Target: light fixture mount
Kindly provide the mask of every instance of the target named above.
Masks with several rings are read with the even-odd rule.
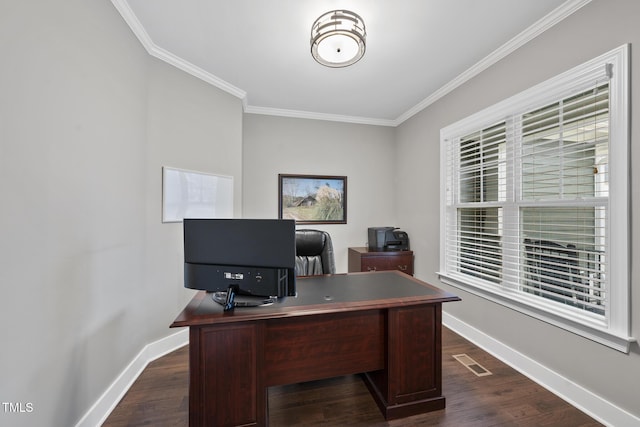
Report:
[[[346,10],[333,10],[323,14],[314,22],[311,28],[311,54],[318,63],[333,68],[345,67],[353,64],[360,60],[364,55],[366,47],[366,31],[364,22],[360,16],[353,12]]]

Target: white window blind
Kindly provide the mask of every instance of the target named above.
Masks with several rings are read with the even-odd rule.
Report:
[[[627,165],[623,159],[628,149],[627,119],[629,102],[619,100],[627,89],[625,46],[442,130],[441,135],[442,199],[441,278],[544,319],[610,345],[615,348],[628,351],[628,297],[629,291],[628,266],[618,262],[612,271],[612,254],[627,257],[626,225],[613,225],[611,219],[626,219],[628,214],[626,195]],[[626,269],[624,273],[617,272],[618,266]]]
[[[456,218],[458,231],[451,235],[454,251],[449,253],[449,260],[456,265],[461,273],[498,283],[502,280],[501,222],[502,208],[495,203],[504,199],[504,169],[506,138],[506,124],[502,122],[462,137],[456,141],[455,149],[458,157],[457,164],[459,171],[455,178],[459,180],[459,208]]]
[[[522,115],[522,145],[519,159],[521,170],[522,206],[519,211],[522,242],[519,261],[525,274],[520,283],[524,291],[570,306],[604,316],[607,308],[606,288],[607,256],[606,258],[608,205],[609,85],[595,83],[594,87]]]

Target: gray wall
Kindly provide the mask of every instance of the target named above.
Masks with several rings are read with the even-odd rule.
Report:
[[[147,326],[156,338],[168,335],[167,326],[171,323],[193,295],[193,291],[186,291],[183,287],[183,260],[182,223],[161,223],[162,178],[161,173],[162,166],[234,176],[234,216],[242,216],[242,108],[241,101],[175,68],[150,58],[151,66],[148,73],[147,144],[145,164],[146,174],[145,198],[146,204],[145,236],[147,245],[145,256],[145,276],[147,303]]]
[[[0,424],[15,426],[74,426],[146,344],[173,333],[168,327],[192,293],[182,288],[181,239],[180,224],[161,224],[161,165],[234,175],[236,186],[236,212],[240,215],[242,110],[241,101],[148,56],[110,1],[88,2],[75,0],[67,2],[2,2],[0,9],[0,50],[4,59],[0,72],[0,282],[0,322],[2,326],[0,360],[0,402],[32,403],[31,413],[9,414],[0,407]]]
[[[278,218],[278,173],[347,176],[347,224],[317,225],[299,225],[298,228],[313,228],[325,230],[331,234],[335,252],[337,272],[347,272],[347,248],[351,246],[367,246],[367,226],[400,226],[396,222],[396,213],[395,146],[393,140],[394,128],[247,114],[244,118],[243,135],[244,150],[243,159],[243,212],[245,217]]]
[[[623,44],[630,42],[634,51],[640,42],[637,20],[640,15],[640,2],[633,0],[594,0],[576,13],[493,66],[397,128],[398,160],[406,166],[398,169],[398,181],[410,184],[398,191],[398,221],[408,228],[416,255],[416,276],[462,296],[463,302],[444,306],[448,313],[631,413],[640,417],[640,382],[637,373],[640,366],[640,350],[636,342],[632,347],[631,354],[627,355],[554,327],[455,288],[450,288],[438,281],[439,203],[439,164],[439,132],[441,128]],[[636,129],[640,128],[640,116],[632,114],[631,166],[632,210],[638,212],[640,201],[637,190],[640,180],[633,167],[640,161]],[[637,271],[632,271],[632,334],[637,337],[640,333],[640,279]],[[636,55],[632,53],[632,104],[640,104],[640,64]],[[636,242],[640,241],[640,219],[636,214],[632,219],[632,265],[640,265],[640,251],[634,250]]]

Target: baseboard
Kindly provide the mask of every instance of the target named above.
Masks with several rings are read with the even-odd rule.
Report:
[[[606,426],[640,426],[640,418],[637,417],[607,401],[584,388],[542,365],[523,354],[488,336],[472,326],[444,312],[442,316],[444,325],[526,376]]]
[[[102,425],[112,411],[138,377],[150,362],[176,349],[188,344],[188,327],[178,332],[146,345],[113,382],[76,425],[76,427],[94,427]]]

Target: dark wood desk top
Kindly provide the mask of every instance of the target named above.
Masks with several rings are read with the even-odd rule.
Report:
[[[440,303],[460,300],[460,298],[398,271],[382,271],[305,277],[296,278],[297,296],[277,299],[272,305],[256,307],[237,307],[232,311],[224,312],[221,305],[213,301],[211,295],[203,291],[198,292],[192,300],[171,325],[171,327],[198,326],[222,323],[252,321],[265,319],[312,315],[349,311],[375,309],[431,303]]]

